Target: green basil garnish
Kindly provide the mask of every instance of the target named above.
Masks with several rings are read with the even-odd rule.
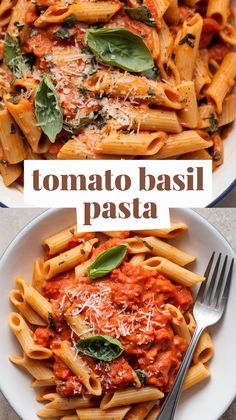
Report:
[[[152,27],[156,27],[156,23],[149,9],[145,6],[140,6],[138,7],[133,8],[129,7],[126,7],[124,8],[125,12],[129,15],[131,19],[139,21],[147,25]]]
[[[26,72],[30,70],[30,63],[28,59],[27,55],[23,54],[21,51],[19,40],[17,39],[12,38],[7,32],[6,34],[6,38],[4,52],[4,57],[6,65],[10,68],[16,77],[19,78],[23,77]]]
[[[122,344],[118,340],[106,335],[96,335],[85,339],[81,339],[77,342],[76,346],[80,352],[81,352],[85,355],[104,361],[109,362],[117,358],[122,354],[123,350]]]
[[[48,137],[52,143],[55,142],[56,136],[62,129],[63,125],[63,120],[62,111],[60,106],[59,99],[57,92],[51,80],[46,75],[41,81],[36,91],[35,98],[35,112],[37,120],[42,130]]]
[[[127,251],[127,246],[125,245],[118,245],[120,246],[115,246],[105,251],[98,256],[95,260],[87,269],[87,273],[89,278],[92,279],[100,278],[105,276],[108,274],[119,265],[120,265],[124,258],[125,258]]]
[[[99,61],[106,64],[118,67],[124,70],[138,73],[153,68],[154,64],[153,58],[149,50],[140,36],[134,34],[128,30],[123,28],[103,28],[99,29],[88,29],[86,35],[86,41],[89,47]]]

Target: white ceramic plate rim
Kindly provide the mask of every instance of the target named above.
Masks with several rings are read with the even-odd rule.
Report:
[[[15,246],[20,240],[23,237],[29,232],[32,227],[43,220],[46,221],[47,217],[56,212],[60,212],[64,210],[70,210],[68,209],[47,209],[33,219],[22,228],[10,243],[6,249],[1,256],[0,261],[0,273],[4,266],[4,259],[10,255]],[[177,211],[182,213],[182,214],[193,218],[194,222],[198,222],[203,225],[205,225],[206,229],[210,229],[218,238],[227,249],[231,252],[232,256],[234,256],[234,252],[231,246],[221,233],[203,217],[197,213],[193,210],[189,209],[178,209]],[[24,408],[16,405],[13,396],[9,396],[8,390],[4,383],[4,380],[2,376],[0,376],[0,389],[3,394],[10,404],[16,413],[24,419]],[[234,385],[231,390],[227,390],[227,395],[228,396],[224,395],[224,400],[217,416],[218,419],[225,412],[232,402],[236,396],[236,376]],[[29,418],[27,415],[27,419]]]

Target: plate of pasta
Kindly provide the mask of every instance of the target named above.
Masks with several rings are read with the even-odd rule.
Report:
[[[10,244],[0,262],[1,287],[2,293],[0,312],[2,323],[2,343],[0,350],[1,390],[12,406],[23,420],[33,420],[39,418],[60,418],[64,420],[114,419],[119,420],[155,420],[164,397],[170,390],[195,328],[195,321],[191,310],[198,284],[205,280],[203,274],[214,244],[214,250],[234,257],[234,251],[218,231],[192,210],[172,210],[170,230],[125,231],[86,233],[76,232],[75,213],[72,209],[46,210],[29,223]],[[228,407],[236,394],[236,379],[232,366],[235,360],[236,342],[234,331],[235,284],[233,280],[229,303],[224,319],[219,325],[203,333],[196,350],[185,381],[183,392],[175,420],[186,418],[200,419],[217,420]]]
[[[23,163],[25,159],[57,159],[61,160],[80,159],[203,159],[211,160],[214,173],[213,201],[226,191],[235,179],[234,170],[235,147],[232,128],[235,117],[235,97],[234,88],[236,72],[236,35],[234,11],[235,1],[161,0],[127,0],[121,3],[117,0],[101,1],[64,2],[53,0],[12,0],[3,0],[0,7],[0,144],[1,199],[7,206],[23,205],[22,188]]]

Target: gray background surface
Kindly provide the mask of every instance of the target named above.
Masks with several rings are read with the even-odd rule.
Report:
[[[8,244],[22,227],[34,217],[38,214],[42,212],[42,209],[0,209],[0,255],[4,250]],[[236,210],[232,208],[219,208],[215,209],[201,209],[197,211],[219,230],[226,238],[234,249],[236,249],[236,237],[235,233],[236,219]],[[0,420],[18,420],[20,419],[14,412],[0,392]],[[222,420],[236,420],[236,400],[221,419]],[[236,190],[230,195],[234,201],[234,206],[236,207]],[[208,420],[206,417],[201,420]],[[185,420],[192,420],[190,419],[182,419]],[[231,199],[227,197],[227,200]],[[213,401],[208,403],[214,403]]]
[[[225,198],[218,203],[215,207],[220,208],[236,208],[236,186],[234,189],[227,194]]]

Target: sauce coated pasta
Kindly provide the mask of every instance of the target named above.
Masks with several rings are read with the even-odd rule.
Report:
[[[18,288],[10,293],[10,300],[20,313],[12,312],[9,317],[9,326],[21,345],[23,354],[10,356],[11,362],[24,368],[34,379],[31,385],[38,390],[37,399],[46,404],[36,413],[41,417],[62,417],[72,415],[76,419],[144,419],[149,413],[156,412],[157,407],[171,388],[195,329],[195,321],[191,311],[193,300],[190,286],[205,280],[204,276],[199,275],[187,269],[186,265],[195,260],[194,256],[171,245],[161,238],[168,238],[172,231],[177,235],[187,230],[187,225],[173,224],[170,230],[154,230],[155,235],[145,236],[144,232],[117,232],[77,233],[76,225],[45,239],[43,245],[45,252],[44,258],[35,262],[32,285],[19,276],[16,280]],[[213,355],[213,346],[210,334],[204,331],[200,339],[184,384],[184,390],[209,377],[210,373],[206,365]],[[70,258],[71,251],[78,253],[78,260]],[[48,264],[52,268],[53,276],[48,277]],[[177,233],[176,226],[182,227]]]
[[[21,178],[24,159],[205,159],[213,161],[213,170],[224,162],[224,152],[225,127],[235,120],[235,98],[234,87],[236,72],[236,34],[233,9],[229,0],[182,1],[172,0],[105,0],[92,1],[22,0],[2,0],[0,7],[0,89],[1,93],[0,112],[0,171],[6,186]]]

